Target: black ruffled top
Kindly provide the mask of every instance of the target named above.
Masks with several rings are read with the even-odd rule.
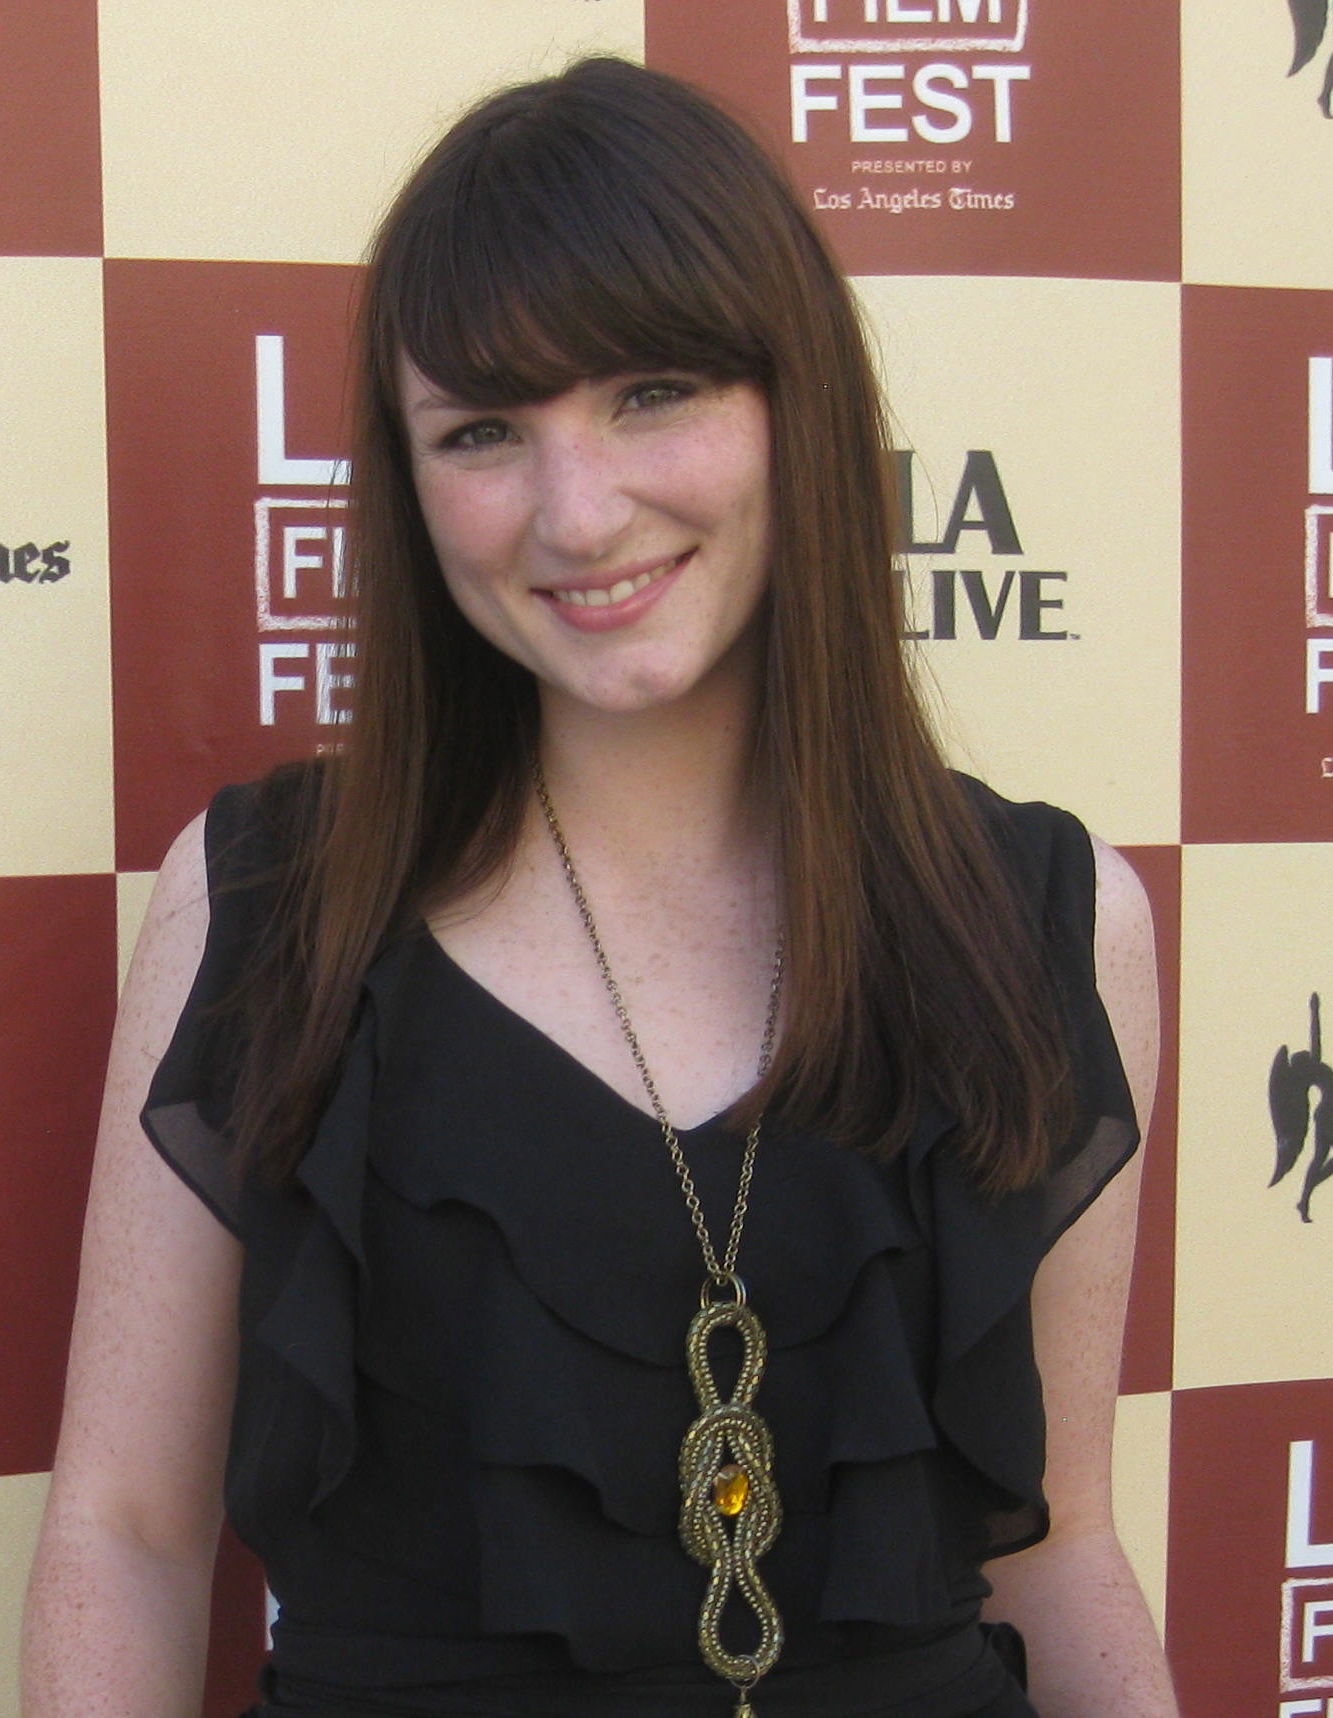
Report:
[[[467,976],[420,924],[371,967],[339,1083],[290,1190],[232,1173],[226,1127],[238,1047],[227,1006],[271,907],[271,877],[283,837],[249,787],[217,796],[206,821],[212,921],[201,970],[143,1112],[153,1143],[244,1243],[240,1377],[225,1488],[231,1522],[262,1559],[279,1606],[265,1710],[350,1718],[397,1714],[498,1714],[673,1718],[730,1711],[727,1689],[700,1664],[694,1633],[704,1576],[678,1543],[677,1448],[698,1408],[684,1368],[684,1333],[698,1301],[702,1261],[657,1124]],[[1030,1544],[1044,1534],[1042,1394],[1032,1355],[1028,1290],[1041,1256],[1131,1154],[1137,1137],[1124,1076],[1092,979],[1093,867],[1087,835],[1073,818],[1042,804],[1015,806],[977,789],[1036,923],[1067,1015],[1078,1086],[1078,1128],[1041,1186],[992,1201],[978,1196],[959,1157],[953,1118],[938,1108],[922,1115],[906,1152],[886,1166],[800,1131],[764,1127],[739,1266],[768,1333],[771,1358],[756,1403],[773,1430],[785,1526],[761,1568],[787,1623],[788,1645],[759,1705],[766,1718],[822,1712],[936,1718],[1029,1712],[975,1626],[985,1558]],[[708,1123],[680,1135],[713,1233],[726,1230],[742,1142]]]

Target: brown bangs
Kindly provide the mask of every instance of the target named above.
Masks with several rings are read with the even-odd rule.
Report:
[[[688,156],[678,119],[654,129],[650,111],[628,126],[622,103],[600,104],[594,76],[577,89],[558,79],[507,114],[503,97],[461,122],[423,169],[396,231],[378,259],[390,322],[374,345],[383,370],[400,349],[431,383],[471,405],[503,406],[552,397],[584,378],[672,365],[726,380],[767,381],[771,362],[751,311],[737,236],[709,217],[705,195],[691,194]],[[395,378],[382,372],[378,381],[391,397]],[[672,154],[680,154],[679,172],[662,171]]]

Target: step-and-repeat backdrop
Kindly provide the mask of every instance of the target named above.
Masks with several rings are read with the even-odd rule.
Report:
[[[21,1593],[53,1449],[89,1154],[116,990],[164,846],[216,788],[336,736],[355,663],[330,622],[343,582],[343,372],[349,313],[365,238],[405,167],[468,98],[590,51],[614,51],[695,78],[768,137],[851,275],[881,347],[908,500],[913,638],[956,758],[1010,795],[1065,803],[1134,859],[1157,912],[1167,1049],[1151,1145],[1117,1441],[1117,1515],[1173,1659],[1187,1718],[1333,1718],[1333,1187],[1333,1054],[1322,1047],[1320,998],[1333,996],[1333,48],[1320,0],[1146,0],[1118,10],[1066,0],[221,0],[0,0],[0,1062],[0,1715],[16,1711],[12,1668]],[[209,1718],[246,1705],[265,1626],[258,1572],[230,1543],[220,1559]]]

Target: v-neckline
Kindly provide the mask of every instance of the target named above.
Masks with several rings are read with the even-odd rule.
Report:
[[[537,1024],[507,1003],[458,961],[437,938],[423,915],[417,922],[417,933],[434,951],[434,955],[455,978],[462,980],[485,1005],[525,1032],[562,1060],[590,1085],[604,1093],[618,1106],[640,1120],[661,1139],[661,1127],[656,1115],[626,1097],[591,1067]],[[682,1142],[716,1133],[740,1145],[740,1137],[721,1125],[725,1110],[720,1110],[689,1128],[672,1122],[673,1131]]]

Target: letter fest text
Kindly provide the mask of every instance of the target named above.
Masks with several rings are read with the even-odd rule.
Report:
[[[1014,140],[1020,102],[1016,89],[1031,79],[1032,66],[1018,59],[1027,41],[1027,0],[788,0],[791,65],[791,138],[796,145],[811,142],[813,127],[832,128],[852,145],[958,144],[970,137],[1006,145]]]
[[[1317,1446],[1313,1440],[1295,1440],[1289,1444],[1285,1568],[1290,1572],[1282,1585],[1279,1718],[1333,1718],[1333,1542],[1316,1540],[1314,1531]],[[1322,1489],[1325,1497],[1333,1487],[1326,1482]]]
[[[284,336],[260,333],[255,341],[257,480],[260,492],[254,503],[256,613],[258,632],[258,715],[261,726],[278,726],[287,711],[307,722],[312,711],[319,728],[335,727],[351,719],[342,695],[352,686],[355,645],[342,618],[348,588],[344,557],[347,462],[335,459],[292,458],[287,452]],[[305,494],[271,493],[275,490],[302,490]]]

